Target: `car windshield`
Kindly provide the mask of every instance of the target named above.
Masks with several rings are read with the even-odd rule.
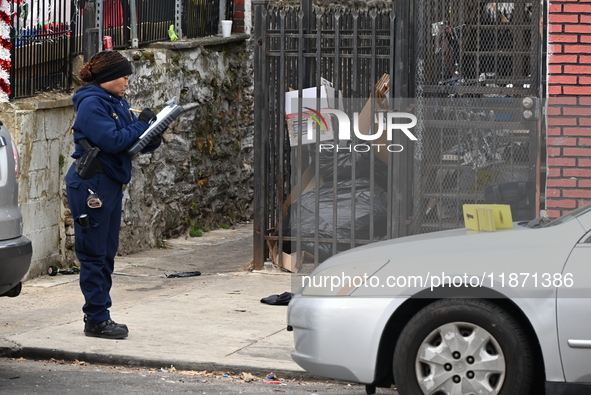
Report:
[[[542,224],[540,224],[540,227],[548,227],[558,225],[563,223],[568,222],[578,217],[583,215],[591,210],[591,204],[586,204],[588,205],[583,206],[572,211],[565,215],[558,218]]]

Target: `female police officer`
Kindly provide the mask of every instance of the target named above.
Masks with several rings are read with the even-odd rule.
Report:
[[[128,86],[128,79],[132,72],[131,63],[118,52],[110,50],[95,54],[80,70],[80,78],[88,84],[79,88],[72,98],[77,114],[72,130],[76,149],[72,156],[76,161],[70,168],[66,176],[68,202],[75,222],[75,249],[80,265],[80,286],[85,299],[83,310],[85,317],[84,333],[88,336],[116,339],[128,337],[128,329],[126,325],[116,323],[110,318],[112,275],[114,268],[114,260],[118,247],[122,205],[122,186],[131,180],[132,162],[126,151],[148,127],[156,117],[150,109],[146,109],[136,118],[123,96]],[[162,140],[158,139],[143,150],[147,152],[157,148]]]

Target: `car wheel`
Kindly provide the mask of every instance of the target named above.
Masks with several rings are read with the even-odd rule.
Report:
[[[402,331],[396,345],[393,362],[393,374],[400,395],[414,395],[418,394],[441,395],[461,394],[466,395],[498,394],[503,395],[528,394],[533,377],[533,365],[531,349],[523,331],[517,322],[501,308],[487,301],[475,299],[444,299],[435,302],[424,308],[411,319]]]
[[[13,297],[19,296],[22,290],[22,282],[19,282],[17,285],[8,291],[1,295],[0,296]]]

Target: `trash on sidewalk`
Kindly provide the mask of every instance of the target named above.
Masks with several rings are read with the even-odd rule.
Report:
[[[48,274],[51,276],[56,276],[58,273],[67,275],[72,274],[78,274],[81,272],[80,271],[79,267],[75,266],[73,266],[69,269],[60,269],[55,266],[49,266],[48,270]]]
[[[283,382],[278,379],[275,375],[274,373],[270,373],[263,381],[263,383],[270,384],[283,384]]]
[[[163,275],[136,274],[125,273],[121,272],[113,272],[113,275],[117,275],[133,277],[148,277],[171,278],[176,278],[187,277],[200,276],[202,272],[198,271],[190,271],[188,272],[184,272],[169,274],[167,273]]]
[[[250,373],[244,372],[243,371],[239,378],[243,380],[245,382],[250,382],[259,380],[260,378]]]
[[[287,292],[285,292],[279,295],[272,295],[261,299],[261,303],[265,303],[271,305],[288,305],[289,302],[293,296],[293,293]]]
[[[168,278],[176,278],[185,277],[200,276],[202,272],[198,271],[191,271],[189,272],[182,272],[174,274],[165,274],[165,277]]]

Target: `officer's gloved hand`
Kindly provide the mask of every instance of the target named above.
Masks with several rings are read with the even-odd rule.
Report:
[[[157,117],[155,113],[149,108],[144,108],[143,110],[138,117],[138,120],[144,122],[148,124],[150,124],[155,121],[156,121]]]
[[[160,135],[158,135],[151,140],[146,147],[146,148],[151,149],[155,149],[159,147],[161,145],[162,141],[162,136]]]

